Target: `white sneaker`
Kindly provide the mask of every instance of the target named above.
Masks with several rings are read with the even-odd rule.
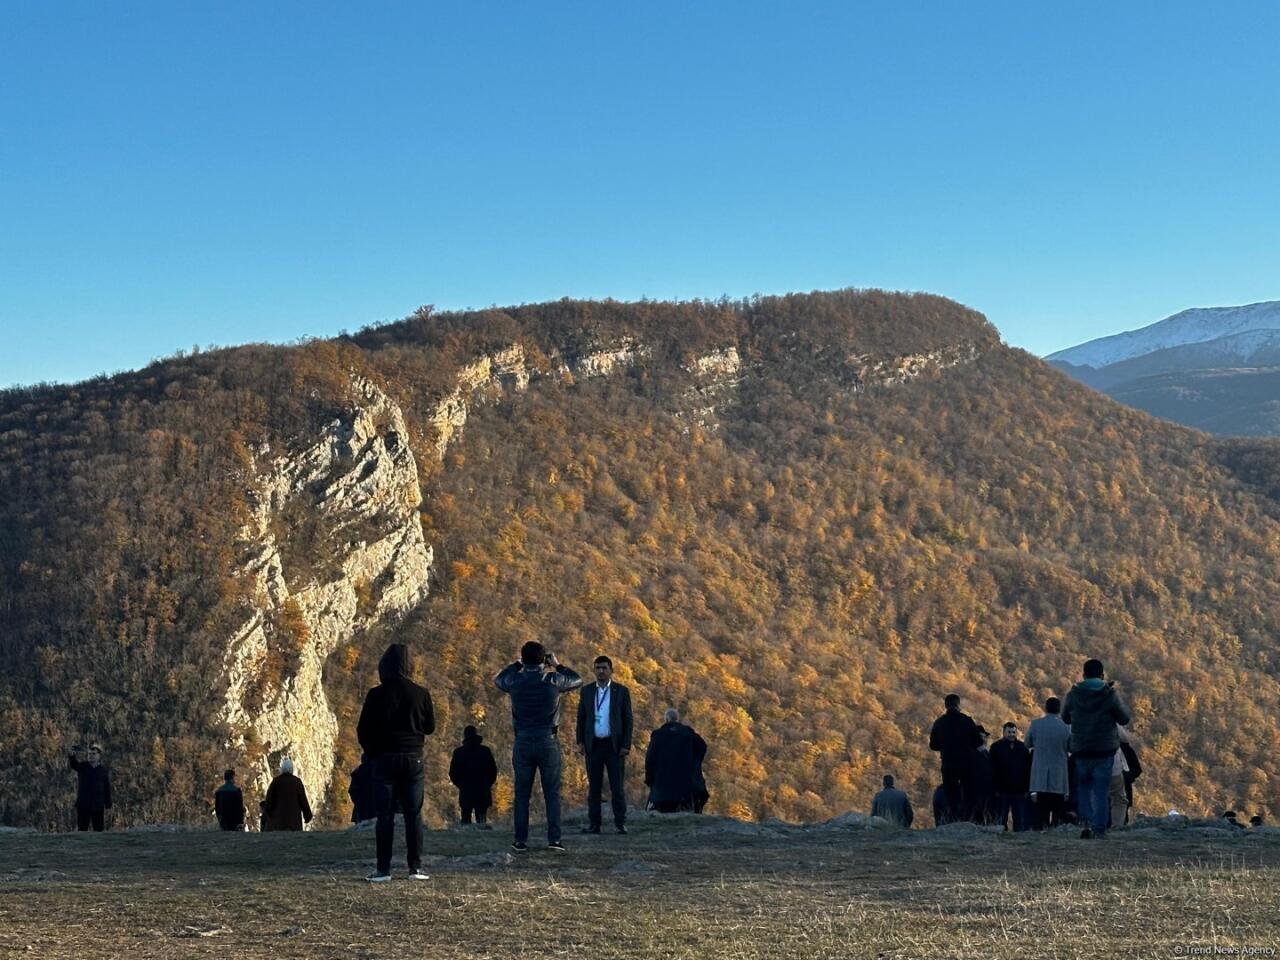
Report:
[[[430,876],[420,868],[416,868],[408,873],[409,879],[418,880],[430,880]]]
[[[389,873],[382,873],[376,872],[366,877],[366,881],[373,883],[381,883],[390,882],[392,878]]]

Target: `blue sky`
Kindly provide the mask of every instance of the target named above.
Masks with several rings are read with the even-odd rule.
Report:
[[[180,348],[325,335],[405,315],[423,303],[449,308],[579,297],[682,298],[866,286],[939,292],[984,311],[1010,343],[1041,353],[1151,322],[1182,308],[1280,299],[1280,43],[1280,4],[946,2],[826,3],[114,3],[5,0],[0,22],[0,385],[81,378],[140,365]]]

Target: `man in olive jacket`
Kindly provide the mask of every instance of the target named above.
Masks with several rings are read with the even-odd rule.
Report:
[[[385,652],[378,665],[380,684],[367,692],[357,727],[357,736],[363,751],[373,759],[375,772],[376,844],[376,871],[366,879],[381,883],[389,880],[397,808],[403,813],[409,874],[410,879],[430,879],[421,868],[421,811],[424,799],[424,769],[422,756],[425,737],[435,732],[435,721],[431,697],[427,690],[410,679],[411,667],[407,646],[393,643]]]
[[[1108,799],[1113,761],[1120,744],[1118,727],[1127,725],[1131,718],[1130,710],[1114,688],[1114,682],[1104,681],[1104,665],[1098,659],[1090,659],[1084,663],[1082,681],[1073,686],[1063,705],[1062,720],[1071,726],[1071,746],[1077,777],[1077,797],[1079,818],[1083,825],[1082,838],[1105,836],[1110,814]]]
[[[599,834],[601,830],[602,793],[604,774],[608,772],[615,829],[618,834],[626,834],[625,762],[632,746],[633,722],[631,698],[627,686],[612,680],[613,665],[609,657],[601,655],[593,663],[596,683],[582,687],[577,713],[576,740],[585,757],[588,781],[588,824],[584,829],[585,833]]]

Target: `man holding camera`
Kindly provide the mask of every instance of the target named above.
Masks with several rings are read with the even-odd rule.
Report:
[[[528,848],[529,807],[535,771],[540,775],[547,816],[548,849],[562,853],[560,813],[561,755],[557,736],[560,719],[560,696],[581,686],[583,681],[579,674],[560,664],[554,654],[546,651],[541,643],[530,641],[521,647],[520,660],[507,666],[495,678],[496,686],[511,697],[513,722],[515,735],[512,758],[514,777],[514,851],[525,852]]]

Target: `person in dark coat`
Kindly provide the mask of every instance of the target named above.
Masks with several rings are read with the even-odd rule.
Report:
[[[890,775],[883,775],[883,788],[873,799],[871,814],[904,829],[910,829],[914,818],[914,812],[907,794],[894,786],[894,777]]]
[[[1031,765],[1030,751],[1018,737],[1018,728],[1016,722],[1010,721],[1002,727],[1002,738],[990,748],[995,815],[994,820],[1008,830],[1011,815],[1013,832],[1021,832],[1029,829],[1031,820],[1028,799]]]
[[[948,803],[945,787],[939,783],[932,794],[932,810],[935,828],[950,822]]]
[[[261,806],[266,818],[267,829],[271,831],[302,831],[304,822],[309,823],[313,817],[303,782],[294,774],[294,764],[290,758],[286,757],[281,760],[279,774],[272,780]]]
[[[650,788],[649,803],[657,811],[667,813],[694,809],[698,785],[699,755],[705,756],[706,743],[692,728],[679,722],[678,710],[671,708],[664,713],[664,725],[652,733],[646,753],[645,770],[645,784]]]
[[[1120,746],[1119,727],[1129,724],[1131,716],[1127,706],[1114,688],[1114,681],[1108,683],[1104,678],[1104,666],[1100,660],[1090,659],[1084,664],[1082,680],[1073,686],[1063,705],[1062,718],[1071,728],[1071,749],[1077,777],[1077,806],[1079,819],[1083,827],[1081,838],[1105,836],[1110,816],[1108,798],[1115,755]]]
[[[528,641],[521,647],[520,660],[508,665],[495,678],[495,686],[510,696],[515,737],[512,752],[514,783],[514,836],[512,847],[518,853],[528,852],[529,808],[535,774],[540,778],[547,818],[548,850],[555,852],[566,852],[561,837],[561,796],[562,760],[558,737],[561,715],[561,696],[583,685],[581,675],[563,665],[537,641]]]
[[[227,769],[224,773],[224,783],[215,791],[214,800],[215,815],[220,828],[225,831],[243,831],[245,827],[246,812],[242,792],[235,782],[235,770]]]
[[[492,789],[497,777],[497,767],[492,751],[483,744],[483,738],[472,724],[464,728],[463,743],[453,752],[448,775],[451,782],[459,789],[460,823],[470,824],[474,813],[476,823],[487,829],[487,812],[492,803]]]
[[[1120,748],[1123,754],[1126,766],[1124,773],[1125,788],[1128,808],[1132,811],[1133,805],[1133,783],[1142,774],[1142,767],[1131,739],[1123,739]]]
[[[77,792],[75,805],[77,813],[77,829],[82,832],[92,829],[97,833],[105,829],[105,811],[112,807],[111,788],[108,768],[101,763],[102,748],[97,744],[92,744],[82,759],[79,746],[69,756],[69,768],[77,773]]]
[[[983,725],[978,725],[979,745],[974,751],[972,773],[972,793],[969,805],[971,819],[974,823],[986,825],[994,820],[994,801],[992,763],[988,746],[989,735]]]
[[[421,868],[422,825],[421,820],[425,780],[423,754],[425,737],[434,733],[435,723],[432,701],[428,689],[410,680],[411,664],[407,646],[398,643],[389,646],[378,663],[380,684],[367,692],[357,726],[357,738],[364,752],[373,760],[377,825],[375,829],[376,871],[366,878],[371,882],[389,881],[397,809],[403,814],[409,878],[425,880],[430,878]]]
[[[960,711],[960,696],[953,693],[944,698],[945,713],[934,722],[930,736],[930,749],[940,754],[942,780],[948,801],[947,820],[968,820],[972,807],[974,753],[981,743],[976,724],[970,717]]]
[[[376,776],[373,765],[367,753],[362,753],[360,763],[351,771],[348,789],[348,793],[352,806],[351,823],[362,823],[376,818]]]
[[[583,829],[585,833],[599,834],[601,829],[603,779],[608,774],[615,831],[619,834],[626,834],[625,764],[632,746],[633,720],[630,692],[625,685],[612,680],[613,664],[608,656],[600,655],[593,664],[596,682],[582,687],[576,717],[576,741],[585,756],[588,784],[588,823]]]

